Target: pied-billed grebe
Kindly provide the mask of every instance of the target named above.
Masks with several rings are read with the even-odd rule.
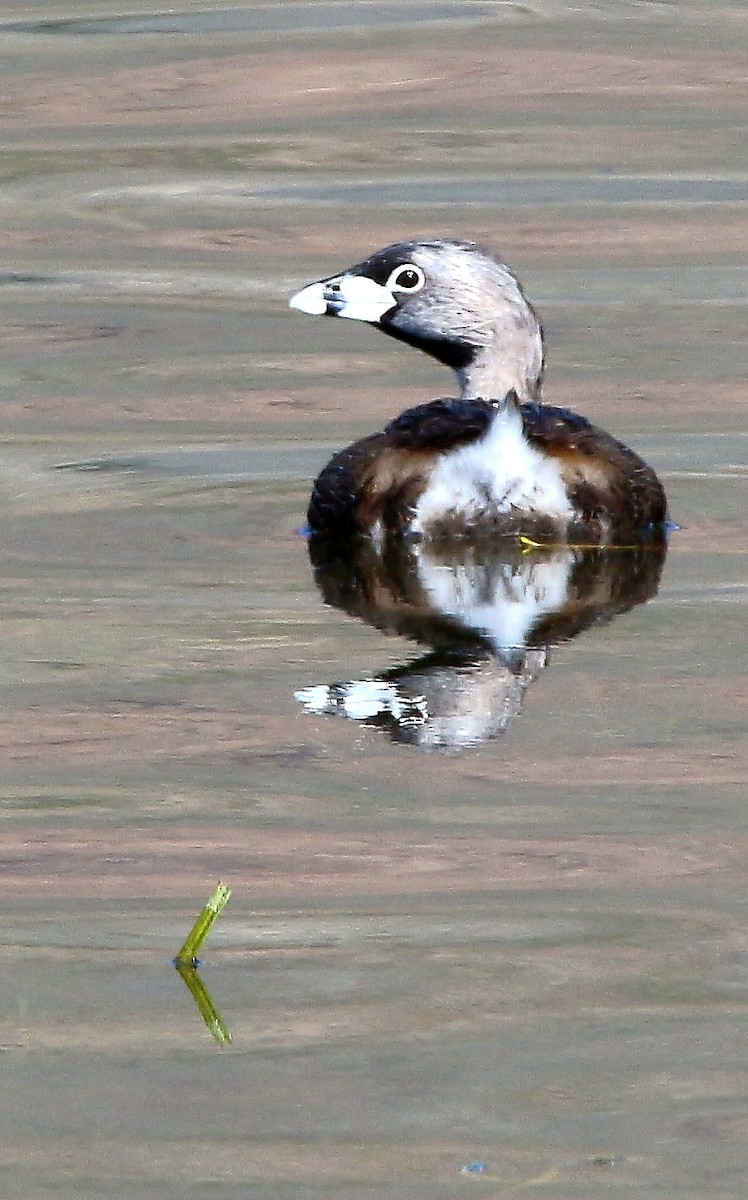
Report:
[[[518,534],[544,541],[574,541],[603,544],[647,540],[663,528],[666,517],[665,493],[654,471],[628,447],[575,413],[539,402],[544,360],[542,328],[517,279],[503,262],[473,243],[439,239],[394,244],[339,274],[307,286],[291,298],[290,307],[312,315],[334,316],[372,323],[391,336],[424,351],[456,371],[461,391],[458,399],[441,399],[407,410],[380,431],[336,453],[315,481],[307,513],[312,534],[433,537]]]

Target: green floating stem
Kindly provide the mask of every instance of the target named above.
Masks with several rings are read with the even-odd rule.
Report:
[[[194,924],[175,960],[175,965],[181,965],[196,966],[200,949],[205,941],[214,923],[226,905],[231,894],[230,889],[219,882]]]

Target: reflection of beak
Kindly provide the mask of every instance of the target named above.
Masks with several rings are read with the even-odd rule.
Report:
[[[395,306],[396,300],[392,292],[364,275],[344,274],[306,286],[289,300],[289,307],[310,315],[328,315],[377,324],[384,314]]]

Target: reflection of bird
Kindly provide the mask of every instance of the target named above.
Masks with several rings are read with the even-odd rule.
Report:
[[[661,530],[667,513],[664,492],[655,472],[627,447],[574,412],[540,404],[543,351],[542,329],[516,278],[502,262],[471,243],[439,240],[393,245],[340,274],[310,285],[293,297],[290,306],[308,314],[339,316],[374,324],[393,337],[421,349],[455,370],[462,390],[459,399],[434,401],[404,412],[381,431],[335,454],[316,480],[307,515],[311,532],[338,535],[362,533],[375,537],[411,533],[436,538],[454,535],[522,534],[545,541],[578,541],[592,544],[644,540]]]
[[[394,739],[429,747],[456,747],[480,743],[506,729],[521,710],[525,691],[547,666],[547,649],[650,599],[656,593],[665,556],[665,543],[624,551],[559,547],[525,553],[509,540],[475,543],[466,539],[440,543],[395,539],[379,551],[369,540],[313,538],[309,545],[316,580],[325,601],[387,632],[405,636],[434,648],[430,654],[371,679],[316,685],[302,689],[296,696],[308,711],[343,716],[386,728]]]
[[[467,539],[440,542],[394,541],[381,553],[366,539],[343,540],[312,538],[308,546],[316,583],[325,602],[389,634],[396,634],[446,653],[490,652],[510,662],[527,647],[540,648],[571,640],[583,631],[649,601],[656,595],[666,554],[666,543],[624,550],[573,547],[541,548],[530,553],[508,540],[474,543]]]

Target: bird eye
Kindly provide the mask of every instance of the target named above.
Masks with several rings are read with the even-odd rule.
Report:
[[[424,285],[426,277],[420,268],[412,264],[406,264],[395,269],[388,278],[386,286],[392,291],[400,291],[410,293],[418,292]]]

